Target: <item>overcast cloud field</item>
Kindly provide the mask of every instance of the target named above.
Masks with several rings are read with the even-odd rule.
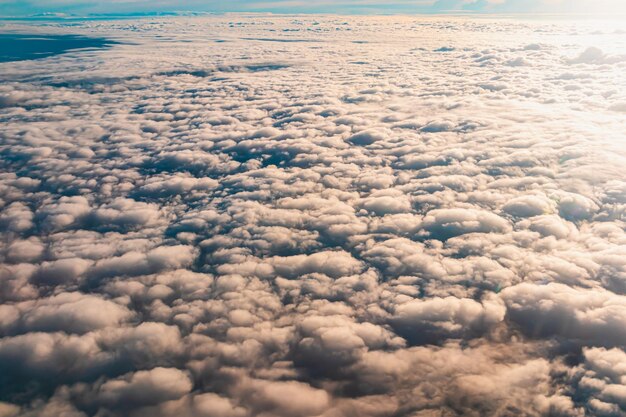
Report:
[[[345,417],[626,416],[626,29],[621,22],[475,17],[364,17],[239,15],[114,20],[3,22],[0,32],[0,162],[0,416],[42,417]]]

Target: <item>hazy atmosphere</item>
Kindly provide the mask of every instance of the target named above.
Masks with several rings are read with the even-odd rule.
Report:
[[[0,1],[0,125],[0,417],[586,417],[626,417],[626,27],[622,1],[232,1]],[[611,18],[589,16],[607,12]]]
[[[19,16],[52,13],[61,13],[82,15],[95,13],[108,14],[149,13],[184,11],[207,12],[253,12],[302,13],[342,13],[373,14],[422,13],[522,13],[526,14],[551,13],[560,16],[574,13],[584,15],[622,15],[626,13],[626,3],[622,0],[390,0],[264,0],[117,0],[113,1],[95,0],[0,0],[0,16]]]

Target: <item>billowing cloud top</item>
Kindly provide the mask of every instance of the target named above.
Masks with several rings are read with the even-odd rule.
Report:
[[[225,15],[212,17],[10,23],[4,26],[16,52],[48,47],[69,53],[0,65],[0,416],[53,417],[229,417],[626,416],[626,36],[620,24],[480,18]]]

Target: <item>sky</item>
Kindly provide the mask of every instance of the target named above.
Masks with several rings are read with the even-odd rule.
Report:
[[[310,1],[296,0],[184,0],[180,1],[168,0],[118,0],[114,1],[66,0],[0,0],[0,16],[27,16],[45,13],[90,14],[126,14],[183,11],[216,12],[249,12],[375,14],[472,12],[479,13],[509,13],[608,14],[613,15],[626,13],[626,3],[621,0],[396,0],[392,1],[370,0],[314,0]]]

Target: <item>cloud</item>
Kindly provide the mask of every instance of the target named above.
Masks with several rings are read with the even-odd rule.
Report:
[[[476,210],[458,209],[443,209],[430,211],[423,221],[423,227],[427,231],[435,238],[439,240],[443,240],[468,233],[479,233],[504,232],[510,228],[509,224],[503,219],[495,214]]]
[[[621,296],[597,289],[591,290],[577,290],[562,284],[550,284],[543,286],[527,284],[521,284],[506,289],[502,292],[502,296],[508,305],[509,318],[521,326],[527,334],[534,337],[561,336],[573,341],[579,341],[584,344],[589,343],[596,346],[611,346],[620,345],[626,336],[621,332],[624,310],[622,306],[626,300]]]
[[[64,330],[69,333],[84,333],[105,327],[114,326],[132,317],[132,313],[124,306],[90,295],[85,295],[78,293],[62,293],[51,297],[39,299],[33,302],[26,301],[13,305],[5,305],[1,306],[5,311],[4,323],[2,327],[3,333],[28,332],[46,331],[51,332]]]
[[[97,402],[104,404],[108,408],[131,408],[156,404],[177,399],[190,392],[192,388],[192,382],[186,374],[178,369],[158,367],[147,371],[139,371],[106,381],[96,389]]]
[[[276,0],[272,1],[256,0],[239,1],[227,5],[213,0],[209,1],[187,0],[183,3],[163,0],[156,3],[145,0],[124,0],[116,1],[114,6],[98,2],[94,3],[83,0],[47,0],[43,2],[26,1],[21,3],[11,0],[6,0],[0,4],[0,11],[10,14],[40,13],[44,16],[66,17],[66,13],[92,12],[113,14],[120,13],[139,13],[156,14],[166,12],[171,13],[179,10],[212,12],[255,11],[294,12],[294,11],[331,13],[342,12],[378,13],[385,12],[427,12],[472,11],[495,12],[556,12],[567,13],[588,11],[595,6],[595,13],[623,13],[625,9],[619,0],[601,0],[595,3],[588,0],[576,0],[568,2],[561,0],[425,0],[414,1],[398,0],[388,2],[361,0],[348,0],[338,1],[317,0],[312,3],[288,0]]]
[[[493,326],[502,320],[506,311],[502,302],[496,298],[489,298],[480,303],[470,299],[449,297],[445,298],[432,298],[424,301],[414,300],[398,305],[392,323],[398,333],[404,336],[408,341],[421,344],[465,336],[469,336],[475,332],[479,334],[488,331],[489,326]]]
[[[457,416],[619,416],[624,414],[626,251],[623,119],[619,104],[625,101],[623,31],[619,23],[455,17],[230,14],[142,19],[7,22],[5,30],[49,37],[66,34],[118,39],[106,49],[77,50],[32,61],[4,61],[0,75],[0,353],[0,416],[312,417]],[[423,2],[419,6],[470,11],[559,10],[582,2],[510,2]],[[170,2],[92,3],[89,9],[80,1],[46,4],[78,13],[172,8]],[[377,11],[377,1],[256,4],[262,9]],[[385,10],[406,11],[417,4],[399,0]],[[240,1],[226,6],[248,8]]]

